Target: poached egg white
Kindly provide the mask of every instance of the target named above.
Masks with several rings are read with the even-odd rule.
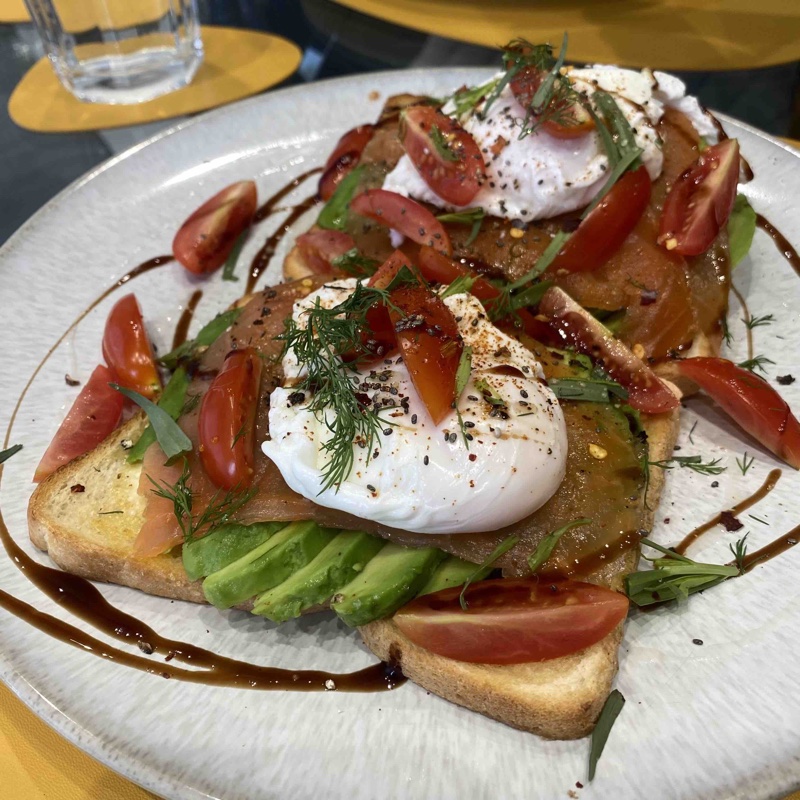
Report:
[[[481,303],[469,294],[457,294],[443,299],[455,318],[465,345],[472,348],[471,375],[457,405],[470,440],[465,441],[455,409],[436,427],[419,397],[401,358],[388,359],[364,370],[361,388],[373,401],[388,397],[404,403],[381,413],[387,424],[373,453],[354,445],[354,468],[340,486],[320,492],[327,455],[322,448],[331,435],[329,425],[335,424],[335,413],[329,409],[321,421],[302,403],[293,402],[291,385],[274,390],[270,400],[270,439],[261,445],[265,454],[274,461],[290,488],[318,504],[405,530],[426,533],[454,533],[496,530],[524,518],[544,504],[556,491],[564,477],[567,451],[566,427],[558,401],[545,384],[540,364],[529,350],[494,326],[488,319]],[[295,303],[293,315],[298,325],[304,325],[304,313],[318,301],[328,309],[343,301],[356,288],[356,279],[343,279],[325,286]],[[286,353],[283,364],[288,384],[303,376],[294,353]],[[503,407],[489,404],[480,390],[487,385],[504,401]]]

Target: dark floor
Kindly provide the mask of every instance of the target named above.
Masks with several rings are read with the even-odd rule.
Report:
[[[204,23],[274,31],[294,41],[305,51],[300,71],[287,83],[299,83],[323,78],[382,69],[415,66],[452,66],[497,64],[497,51],[417,33],[359,15],[327,0],[200,0],[201,18]],[[36,134],[18,128],[7,115],[8,98],[21,77],[43,52],[30,25],[0,26],[0,150],[3,168],[0,172],[0,245],[30,216],[62,188],[111,155],[153,134],[151,126],[81,134]],[[758,70],[717,73],[681,73],[689,88],[708,107],[721,111],[777,135],[800,137],[795,101],[800,78],[797,64]]]

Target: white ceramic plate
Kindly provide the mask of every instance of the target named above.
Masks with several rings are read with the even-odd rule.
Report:
[[[0,610],[0,676],[31,708],[76,744],[131,779],[169,798],[432,798],[561,798],[586,780],[589,741],[545,742],[456,707],[409,684],[394,692],[374,695],[251,692],[168,681],[103,661],[54,640]],[[307,168],[321,164],[338,136],[356,123],[374,119],[387,95],[405,90],[437,93],[484,78],[484,71],[423,71],[360,76],[277,92],[207,114],[112,160],[58,196],[21,229],[0,253],[0,431],[5,431],[14,403],[35,367],[81,310],[128,269],[153,256],[168,252],[175,228],[202,200],[236,179],[256,178],[261,199]],[[617,684],[628,701],[611,735],[593,786],[577,790],[580,797],[774,798],[800,784],[800,694],[796,686],[800,622],[800,548],[690,601],[687,606],[633,615],[627,626]],[[328,616],[275,627],[258,618],[158,599],[121,587],[103,586],[105,597],[166,635],[256,663],[347,672],[373,662],[356,635]],[[737,432],[705,402],[692,400],[683,421],[682,453],[721,458],[728,470],[715,479],[673,469],[654,536],[667,543],[754,490],[778,463],[761,446]],[[100,357],[101,330],[114,296],[91,313],[55,351],[31,385],[10,436],[26,448],[6,464],[0,494],[4,518],[15,539],[44,563],[27,540],[25,514],[33,468],[77,392],[63,381],[66,372],[85,381]],[[751,255],[734,275],[754,314],[774,314],[774,324],[756,329],[756,350],[771,357],[770,377],[800,370],[797,354],[800,281],[764,234],[758,233]],[[758,176],[745,192],[790,239],[800,245],[797,198],[800,187],[800,157],[764,135],[728,120]],[[168,347],[175,321],[196,284],[177,266],[153,272],[132,282],[159,347]],[[758,547],[798,524],[799,476],[787,469],[775,492],[752,512],[767,524],[742,516]],[[65,618],[4,556],[0,560],[0,587],[39,608]],[[219,274],[206,285],[193,330],[227,304],[242,286],[222,283]],[[694,554],[701,559],[724,561],[733,533],[707,536]],[[730,315],[734,358],[744,358],[744,331],[735,302]],[[242,256],[244,263],[280,218],[264,223]],[[745,477],[734,462],[745,450],[756,458]],[[780,390],[800,410],[800,382]],[[298,199],[312,193],[309,185],[295,192]]]

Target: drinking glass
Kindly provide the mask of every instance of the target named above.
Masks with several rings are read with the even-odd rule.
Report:
[[[128,104],[143,102],[189,84],[202,61],[203,52],[196,0],[25,0],[53,67],[61,83],[80,100],[95,103]]]

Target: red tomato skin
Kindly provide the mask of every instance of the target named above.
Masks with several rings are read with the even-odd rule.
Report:
[[[633,408],[646,413],[655,414],[671,411],[678,407],[679,399],[643,360],[638,358],[621,342],[614,337],[595,319],[561,289],[553,286],[545,293],[539,306],[540,313],[548,317],[548,324],[560,338],[563,346],[571,347],[589,356],[629,392],[628,401]]]
[[[113,307],[106,321],[102,343],[103,357],[120,385],[137,392],[151,400],[161,391],[161,381],[155,362],[153,350],[143,322],[141,311],[134,294],[129,294],[120,299]]]
[[[800,469],[800,424],[785,401],[767,381],[725,359],[708,357],[697,357],[675,361],[676,366],[683,375],[693,381],[721,407],[738,425],[777,456],[796,469]]]
[[[321,199],[325,201],[329,200],[340,182],[359,162],[363,151],[375,132],[375,125],[362,125],[348,131],[341,137],[326,163],[318,185],[318,193]]]
[[[636,170],[626,172],[601,201],[579,225],[548,269],[553,275],[560,270],[571,272],[594,271],[603,266],[619,248],[634,228],[649,204],[651,193],[651,182],[646,168],[642,166]]]
[[[579,106],[572,104],[568,107],[563,107],[560,111],[559,116],[570,119],[573,124],[561,124],[554,119],[546,120],[541,124],[542,129],[547,131],[552,136],[562,139],[572,139],[584,136],[592,131],[595,126],[590,116]],[[509,84],[513,94],[522,107],[527,110],[530,106],[536,92],[546,74],[531,66],[522,68]]]
[[[390,301],[400,312],[390,308],[389,315],[395,330],[399,347],[415,388],[426,407],[435,425],[439,424],[452,409],[455,398],[455,387],[456,373],[463,346],[454,317],[443,301],[426,286],[404,286],[391,292]],[[423,320],[422,324],[404,329],[403,321],[420,314]]]
[[[479,148],[473,137],[455,121],[430,106],[412,106],[403,113],[400,132],[403,145],[410,159],[427,184],[440,197],[453,205],[466,206],[473,200],[485,178],[485,165]],[[447,144],[453,160],[449,160],[441,155],[432,137],[432,130],[435,125]]]
[[[672,186],[666,198],[661,218],[658,242],[667,249],[684,256],[700,255],[709,248],[727,221],[735,201],[740,168],[739,146],[737,139],[726,139],[702,152],[696,162],[679,177]]]
[[[106,366],[98,365],[74,402],[43,456],[36,469],[33,481],[39,483],[59,468],[96,447],[119,425],[123,409],[124,399],[123,395],[109,386],[116,378]]]
[[[310,231],[299,236],[296,241],[296,245],[306,265],[316,274],[331,274],[333,270],[331,263],[333,259],[346,253],[356,247],[354,240],[348,234],[339,231],[318,229]]]
[[[251,486],[254,474],[255,421],[257,409],[262,367],[262,362],[254,348],[247,348],[229,353],[221,370],[213,380],[201,403],[198,423],[199,445],[199,454],[202,465],[212,482],[218,487],[225,490],[240,490]]]
[[[396,613],[393,619],[400,629],[412,642],[441,656],[470,663],[505,664],[540,662],[576,653],[598,642],[614,630],[626,617],[629,604],[628,598],[619,593],[591,584],[568,580],[547,581],[528,578],[481,581],[471,585],[465,594],[469,610],[463,611],[459,605],[460,585],[417,598]]]
[[[173,255],[190,272],[201,275],[211,273],[223,265],[232,250],[239,235],[251,225],[257,206],[257,191],[254,181],[241,181],[227,187],[209,199],[186,220],[178,231],[173,241]]]
[[[380,189],[366,190],[354,198],[350,205],[351,210],[358,214],[365,216],[387,227],[393,228],[420,245],[427,245],[449,257],[452,253],[452,246],[448,235],[444,227],[428,209],[415,201],[393,192]]]

